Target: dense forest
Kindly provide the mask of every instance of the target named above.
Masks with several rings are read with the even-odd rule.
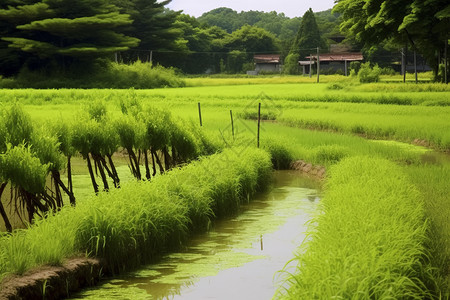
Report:
[[[429,5],[418,1],[401,1],[400,10],[387,0],[377,4],[363,0],[359,0],[357,4],[346,0],[338,0],[333,10],[313,13],[310,9],[303,17],[289,18],[282,13],[253,11],[239,12],[224,7],[215,9],[197,18],[166,8],[170,0],[159,2],[155,0],[6,0],[0,3],[0,75],[26,77],[38,72],[39,76],[79,77],[85,74],[93,74],[109,67],[112,62],[129,64],[138,61],[169,67],[187,74],[216,73],[238,73],[253,69],[253,54],[258,53],[280,53],[283,60],[289,56],[292,61],[305,54],[300,50],[319,47],[326,52],[330,43],[336,43],[329,37],[346,36],[345,42],[364,51],[366,57],[371,58],[384,51],[398,51],[402,48],[413,50],[424,56],[437,73],[439,65],[444,57],[448,36],[450,10],[447,1],[434,0]],[[299,36],[314,31],[314,37]]]

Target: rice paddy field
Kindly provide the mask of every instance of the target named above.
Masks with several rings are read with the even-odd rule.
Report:
[[[204,157],[213,152],[229,153],[221,158],[216,154],[199,162],[185,160],[186,166],[156,178],[150,183],[154,188],[139,188],[145,183],[135,183],[129,172],[126,159],[118,160],[117,166],[124,188],[94,197],[84,159],[78,154],[74,154],[74,188],[79,206],[62,210],[67,217],[54,216],[37,222],[31,228],[3,236],[0,242],[0,277],[23,273],[26,269],[47,263],[56,264],[80,251],[113,260],[115,271],[141,263],[140,252],[145,246],[153,249],[153,254],[183,241],[194,227],[206,230],[211,219],[235,211],[237,205],[268,184],[268,160],[277,168],[288,168],[291,161],[300,160],[327,167],[327,177],[324,182],[325,197],[320,206],[320,212],[309,225],[309,241],[300,246],[295,259],[297,268],[286,273],[285,280],[290,288],[282,288],[274,297],[284,299],[314,298],[375,299],[423,298],[448,299],[450,279],[450,155],[450,88],[446,85],[427,83],[397,83],[392,80],[371,84],[360,84],[343,77],[323,76],[320,85],[307,78],[187,78],[187,88],[144,90],[0,90],[0,99],[2,110],[18,103],[30,117],[34,127],[48,127],[51,122],[76,124],[95,102],[105,109],[109,125],[123,118],[123,104],[137,103],[149,110],[170,112],[171,118],[186,129],[194,141],[204,141],[197,154]],[[135,223],[126,220],[127,208],[120,193],[135,194],[137,206],[129,208],[137,212]],[[36,240],[60,239],[53,249],[41,249]],[[257,114],[261,103],[260,151],[253,149],[258,145]],[[204,165],[217,158],[222,164],[208,164],[207,172],[197,170],[195,165]],[[142,223],[147,217],[155,220],[154,227]],[[72,220],[65,231],[58,230],[66,220]],[[187,174],[194,174],[202,180],[191,182]],[[133,253],[126,252],[129,244],[134,244]],[[147,200],[153,203],[150,208],[143,210]],[[138,259],[131,262],[124,261],[130,255]],[[160,238],[147,240],[146,233]],[[205,151],[207,144],[214,151]],[[199,117],[199,106],[201,110],[201,127]]]

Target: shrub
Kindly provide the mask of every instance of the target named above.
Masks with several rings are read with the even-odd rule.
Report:
[[[379,77],[381,73],[381,69],[376,64],[372,69],[369,62],[368,62],[361,65],[361,68],[358,73],[358,76],[361,83],[368,83],[377,82],[379,81]]]
[[[285,59],[284,61],[283,72],[285,74],[297,74],[299,73],[299,69],[298,65],[299,55],[294,53],[290,53]]]
[[[129,88],[133,87],[138,89],[169,87],[180,87],[185,86],[185,82],[178,77],[173,69],[167,68],[158,65],[153,67],[150,63],[146,63],[139,61],[137,61],[130,65],[115,63],[110,63],[106,70],[100,74],[97,74],[94,79],[98,83],[100,87],[111,88]]]
[[[7,88],[129,88],[146,89],[168,87],[181,87],[185,86],[185,82],[177,76],[174,68],[165,68],[159,65],[153,66],[149,63],[138,61],[129,65],[110,62],[101,62],[94,68],[90,67],[81,74],[68,72],[61,74],[56,73],[52,74],[48,74],[41,72],[36,72],[25,69],[18,75],[16,79],[4,79],[0,78],[0,87]]]
[[[350,70],[354,71],[356,75],[358,73],[361,67],[361,62],[357,61],[352,61],[354,62],[351,62],[349,66],[350,68]]]

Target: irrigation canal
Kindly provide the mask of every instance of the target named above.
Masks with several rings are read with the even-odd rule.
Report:
[[[166,255],[159,263],[145,266],[138,270],[107,281],[103,281],[100,285],[77,294],[73,299],[271,299],[281,282],[280,273],[278,273],[293,256],[297,248],[305,238],[306,223],[316,208],[319,200],[318,184],[312,180],[298,175],[298,172],[288,171],[276,171],[274,177],[274,187],[269,193],[260,195],[248,204],[242,207],[242,213],[233,218],[217,221],[210,232],[194,236],[183,251]]]

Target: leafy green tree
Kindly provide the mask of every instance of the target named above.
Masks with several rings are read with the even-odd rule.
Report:
[[[450,10],[448,1],[442,0],[386,0],[382,1],[354,0],[338,0],[333,10],[342,14],[343,21],[340,28],[348,36],[353,37],[364,45],[365,49],[369,49],[378,45],[384,42],[392,46],[402,47],[407,44],[411,45],[413,49],[418,50],[427,60],[428,64],[433,67],[436,73],[438,67],[436,53],[443,50],[448,40]]]
[[[261,28],[255,26],[246,25],[235,31],[223,40],[223,47],[229,51],[226,59],[227,71],[232,73],[241,72],[244,64],[252,61],[255,53],[275,53],[280,51],[280,41],[271,33]]]
[[[105,57],[117,51],[123,51],[138,45],[139,39],[125,35],[121,32],[125,26],[129,25],[133,22],[128,15],[120,13],[117,7],[104,0],[80,0],[76,1],[62,0],[48,0],[34,1],[18,0],[19,5],[11,6],[0,10],[0,21],[8,24],[10,30],[2,38],[3,42],[8,42],[8,47],[18,51],[31,54],[36,68],[44,68],[56,63],[62,71],[75,64],[84,63],[84,68],[89,63],[100,57]]]
[[[173,55],[166,52],[185,52],[188,50],[185,45],[182,28],[176,25],[177,20],[181,13],[170,10],[164,7],[172,1],[170,0],[163,1],[151,0],[112,0],[112,3],[120,8],[120,12],[129,15],[133,22],[125,31],[126,34],[137,38],[141,41],[138,46],[134,47],[129,51],[121,53],[121,59],[126,62],[130,62],[138,60],[145,61],[150,60],[150,51],[153,51],[152,56],[157,63],[168,66]]]
[[[293,74],[297,73],[298,67],[298,61],[305,58],[305,56],[310,55],[314,50],[314,48],[318,47],[322,49],[326,48],[326,43],[322,38],[317,24],[312,9],[307,10],[302,18],[301,24],[296,37],[293,43],[290,51],[285,63],[285,73]]]
[[[225,39],[224,43],[225,47],[234,50],[239,50],[249,52],[270,52],[279,51],[279,41],[275,35],[261,28],[255,26],[245,25],[239,29],[235,31]]]

